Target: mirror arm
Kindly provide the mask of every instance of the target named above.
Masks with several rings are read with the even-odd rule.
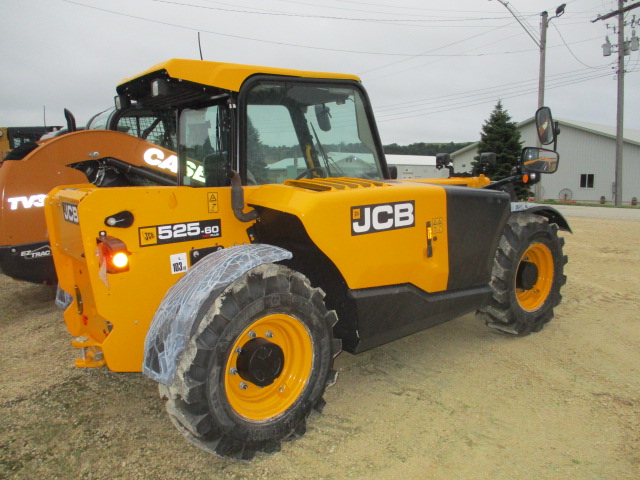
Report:
[[[497,181],[489,184],[482,187],[480,188],[487,189],[497,189],[502,186],[511,183],[521,180],[522,176],[523,175],[517,175],[511,176]]]

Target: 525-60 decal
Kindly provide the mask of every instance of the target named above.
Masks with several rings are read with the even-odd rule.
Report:
[[[140,247],[175,243],[210,238],[216,238],[221,236],[221,223],[219,219],[207,220],[152,226],[139,227],[139,235]]]

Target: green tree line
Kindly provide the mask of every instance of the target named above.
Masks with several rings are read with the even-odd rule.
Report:
[[[408,145],[399,145],[395,143],[383,146],[384,150],[386,154],[419,155],[434,156],[438,153],[452,153],[471,144],[473,142],[466,142],[432,143],[419,142]]]

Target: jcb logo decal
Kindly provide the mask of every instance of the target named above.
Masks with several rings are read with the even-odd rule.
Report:
[[[69,222],[79,224],[78,211],[77,205],[63,202],[62,204],[64,219]]]
[[[411,201],[351,207],[351,217],[352,235],[358,235],[411,227],[415,227],[415,202]]]
[[[153,245],[157,244],[157,227],[153,227],[139,228],[140,240],[140,245],[142,246]]]

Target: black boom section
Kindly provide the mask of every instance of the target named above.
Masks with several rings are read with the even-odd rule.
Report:
[[[503,192],[484,189],[446,186],[449,260],[449,274],[447,290],[452,290],[477,286],[488,284],[491,280],[492,265],[495,252],[504,227],[510,214],[510,198],[508,194]]]

